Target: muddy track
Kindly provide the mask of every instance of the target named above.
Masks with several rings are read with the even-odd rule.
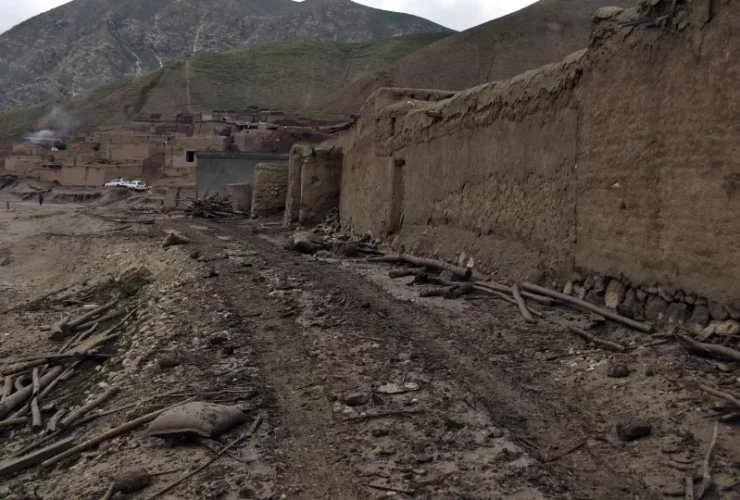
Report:
[[[287,252],[241,227],[212,224],[211,228],[259,254],[258,264],[234,274],[234,264],[227,260],[208,264],[221,274],[212,284],[241,319],[277,401],[274,453],[281,481],[296,498],[376,498],[386,493],[365,485],[379,484],[414,493],[420,498],[568,498],[581,499],[660,498],[610,456],[610,446],[594,432],[606,429],[601,410],[575,387],[553,380],[540,354],[550,347],[548,338],[566,335],[557,323],[527,328],[511,308],[494,301],[481,304],[474,314],[452,314],[398,301],[383,288],[340,266],[315,261]],[[358,416],[342,403],[347,393],[369,394],[372,384],[417,379],[424,389],[416,398],[373,394],[369,402],[356,411],[370,414],[401,411],[419,412],[349,425],[342,420]],[[195,235],[197,245],[205,252],[223,252],[223,241]],[[503,441],[490,440],[503,428],[507,431]],[[567,313],[552,311],[553,317]]]

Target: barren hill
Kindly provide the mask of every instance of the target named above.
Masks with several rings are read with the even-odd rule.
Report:
[[[343,42],[368,42],[405,34],[450,31],[443,27],[415,16],[369,8],[347,0],[307,0],[301,3],[289,0],[120,0],[76,0],[33,18],[0,35],[0,109],[17,108],[41,102],[68,98],[105,83],[123,78],[140,76],[175,62],[203,54],[229,50],[253,44],[298,39],[329,40]]]
[[[597,9],[607,5],[626,6],[635,3],[628,0],[542,0],[521,10],[450,37],[420,50],[371,75],[356,80],[333,96],[315,106],[316,110],[334,113],[355,113],[372,92],[381,87],[399,87],[459,90],[472,87],[486,82],[509,78],[525,71],[560,60],[567,55],[587,46],[590,32],[590,20]]]
[[[370,73],[429,44],[446,37],[449,33],[429,33],[401,36],[369,43],[344,43],[328,41],[302,40],[262,44],[218,54],[208,54],[183,62],[174,63],[140,78],[115,81],[96,88],[59,104],[58,109],[64,111],[70,121],[70,129],[89,129],[99,125],[123,123],[139,113],[159,113],[172,116],[186,110],[243,109],[251,106],[296,110],[309,106],[316,100],[327,97],[358,76]],[[42,119],[52,110],[52,104],[47,103],[16,110],[0,111],[0,141],[14,137],[36,126],[43,127]]]

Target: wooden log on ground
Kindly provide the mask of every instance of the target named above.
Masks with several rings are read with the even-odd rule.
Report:
[[[0,421],[0,429],[1,429],[18,425],[22,425],[28,422],[28,417],[20,417],[18,418],[12,418]]]
[[[13,390],[13,376],[4,376],[4,383],[2,397],[0,398],[0,402],[1,402],[8,398],[11,394]]]
[[[67,316],[61,319],[50,327],[49,339],[56,341],[61,341],[66,335],[64,326],[69,322],[70,318],[71,317]]]
[[[702,500],[706,493],[711,487],[713,480],[711,473],[711,469],[714,451],[718,436],[719,426],[717,422],[715,422],[712,439],[708,448],[702,464],[702,480],[696,491],[696,500]]]
[[[583,338],[602,346],[618,352],[626,352],[626,347],[622,345],[599,338],[586,331],[571,325],[567,326],[570,331],[582,337]]]
[[[116,387],[112,387],[107,391],[97,398],[76,410],[72,412],[66,417],[59,422],[59,428],[63,429],[67,428],[80,418],[82,417],[92,410],[100,406],[116,394],[120,390]]]
[[[740,361],[740,351],[720,345],[699,342],[692,339],[685,335],[677,333],[674,335],[680,340],[687,344],[695,350],[716,354],[736,361]]]
[[[24,404],[32,394],[34,388],[30,385],[13,394],[0,403],[0,418],[4,418],[14,410]],[[63,369],[61,366],[56,366],[39,379],[39,387],[42,389],[48,385],[58,376],[62,373]]]
[[[645,333],[651,333],[655,330],[653,326],[627,318],[605,308],[589,303],[589,302],[529,283],[523,283],[522,288],[534,293],[551,297],[576,306],[583,308],[600,315],[606,318]]]
[[[736,408],[740,409],[740,398],[732,394],[724,392],[717,390],[705,385],[699,385],[700,389],[705,392],[709,394],[729,402],[735,406]]]
[[[38,400],[40,392],[40,384],[39,369],[37,366],[32,373],[32,396],[31,403],[32,425],[32,430],[38,431],[42,427],[41,414],[39,407]]]
[[[526,321],[532,323],[536,321],[527,307],[526,303],[522,297],[520,291],[518,284],[514,284],[512,288],[512,293],[515,300],[519,308],[520,312]]]
[[[69,363],[79,360],[81,358],[85,358],[102,360],[106,360],[111,357],[107,355],[71,353],[68,354],[54,355],[44,358],[40,358],[32,361],[28,361],[4,367],[0,370],[5,375],[15,375],[20,373],[24,373],[31,369],[45,365],[56,363],[62,364]]]
[[[390,278],[395,279],[404,277],[417,275],[423,273],[425,270],[425,268],[416,268],[414,269],[407,269],[391,270],[388,274]]]
[[[441,261],[417,257],[405,254],[395,254],[386,256],[370,258],[367,262],[376,262],[399,263],[403,262],[414,265],[442,271],[446,270],[450,272],[459,279],[468,280],[472,277],[472,270],[470,269],[457,266]]]
[[[39,464],[52,457],[72,448],[74,445],[74,438],[69,438],[50,445],[47,447],[27,455],[0,463],[0,477],[6,477],[11,474],[19,472],[28,468]]]
[[[65,329],[65,333],[72,333],[79,327],[97,316],[106,312],[112,308],[121,300],[117,298],[110,302],[87,313],[75,319],[71,320],[61,328]]]
[[[530,292],[519,290],[523,298],[545,305],[551,306],[559,304],[560,301]],[[483,282],[479,281],[475,283],[478,286],[486,288],[508,295],[512,295],[514,290],[510,287],[496,283],[490,282]]]
[[[42,463],[42,467],[49,467],[58,463],[65,459],[98,445],[107,440],[118,436],[122,434],[152,421],[160,415],[171,408],[185,404],[185,402],[181,402],[166,408],[161,409],[138,418],[119,426],[97,435],[76,446],[50,458]]]
[[[66,380],[65,376],[73,372],[74,370],[81,362],[78,361],[74,363],[50,382],[41,392],[38,397],[38,401],[40,402],[46,398],[56,387],[62,381]],[[26,405],[12,415],[12,418],[17,418],[22,417],[28,414],[30,410],[30,406]]]
[[[106,322],[124,315],[128,312],[128,307],[124,307],[116,310],[100,318],[95,319],[87,322],[77,327],[76,331],[88,329],[97,324],[104,323]]]
[[[500,299],[513,305],[518,306],[517,302],[509,295],[483,287],[477,286],[479,285],[474,285],[474,291],[484,294],[488,296]],[[542,312],[531,309],[529,309],[530,313],[535,316],[539,318],[544,318],[544,314]]]
[[[423,298],[434,297],[444,297],[453,287],[447,288],[436,288],[423,290],[419,292],[419,297]]]
[[[475,291],[473,285],[469,283],[463,283],[449,289],[445,294],[445,298],[453,300],[463,296],[471,293]]]

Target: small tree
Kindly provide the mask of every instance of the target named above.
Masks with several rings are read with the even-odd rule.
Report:
[[[58,150],[62,151],[67,150],[68,146],[66,143],[60,140],[56,140],[53,146]]]
[[[100,145],[101,144],[97,143],[92,148],[94,152],[99,152],[101,149]]]

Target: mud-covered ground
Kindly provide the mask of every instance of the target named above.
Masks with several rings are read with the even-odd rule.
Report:
[[[45,423],[58,409],[70,408],[114,386],[121,390],[102,409],[141,404],[97,419],[68,433],[78,442],[135,418],[192,397],[240,407],[249,421],[216,440],[170,442],[145,435],[145,425],[59,463],[0,478],[0,498],[100,499],[118,471],[140,464],[156,475],[151,485],[141,492],[114,498],[149,499],[168,484],[196,468],[248,430],[259,414],[265,419],[256,432],[205,469],[157,499],[358,499],[387,497],[431,499],[646,499],[684,496],[685,476],[695,474],[705,456],[716,420],[715,400],[698,389],[702,383],[728,391],[738,388],[738,365],[688,352],[671,338],[643,334],[612,324],[595,325],[590,332],[633,348],[624,354],[602,350],[567,332],[566,323],[586,327],[595,318],[572,309],[531,305],[545,317],[533,325],[525,322],[514,305],[487,297],[452,301],[441,298],[419,298],[411,277],[392,281],[387,275],[390,266],[357,260],[307,257],[282,249],[285,230],[244,220],[221,222],[188,219],[182,216],[63,204],[40,207],[15,202],[10,212],[0,211],[0,356],[2,362],[59,350],[43,327],[107,298],[88,295],[133,267],[146,267],[154,280],[125,301],[138,311],[120,329],[121,337],[103,347],[110,360],[87,360],[42,403]],[[737,423],[721,423],[711,469],[714,486],[703,498],[740,499]],[[10,456],[42,435],[17,425],[0,436],[0,459]],[[616,426],[649,425],[650,435],[631,441],[621,440]],[[167,230],[176,230],[193,240],[188,245],[161,248]],[[154,225],[135,222],[154,218]]]

